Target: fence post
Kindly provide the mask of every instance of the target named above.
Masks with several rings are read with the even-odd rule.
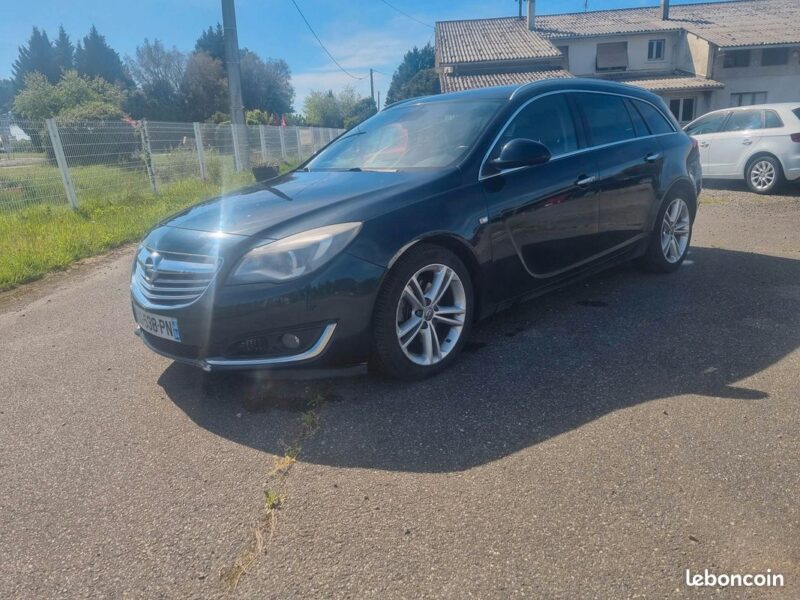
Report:
[[[67,163],[56,122],[54,118],[46,119],[46,125],[62,180],[70,207],[73,209],[78,209],[78,201]]]
[[[151,188],[154,193],[158,193],[158,188],[155,171],[152,162],[152,154],[148,129],[146,120],[142,118],[140,131],[142,142],[142,147],[147,174],[150,181]]]
[[[231,123],[231,127],[232,139],[234,154],[234,166],[236,171],[238,172],[243,170],[242,162],[242,158],[240,154],[239,136],[239,132],[237,126],[233,123]]]
[[[266,163],[268,158],[268,154],[266,140],[266,126],[263,124],[259,124],[259,133],[261,150],[262,158],[262,163]]]
[[[206,168],[202,135],[202,131],[200,123],[194,122],[193,125],[195,138],[196,150],[197,152],[201,179],[205,181],[207,177],[206,172]]]
[[[298,159],[302,161],[303,159],[302,147],[301,142],[300,127],[296,126],[295,130],[297,142],[298,152]]]
[[[288,163],[288,158],[286,148],[285,135],[284,126],[280,126],[278,130],[279,132],[280,148],[282,160],[284,163]]]

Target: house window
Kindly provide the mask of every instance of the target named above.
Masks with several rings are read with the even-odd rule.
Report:
[[[557,48],[561,53],[563,55],[564,61],[564,68],[569,71],[569,46],[558,46]]]
[[[724,55],[724,60],[723,64],[724,68],[748,67],[750,63],[750,50],[734,50],[732,51],[726,51]]]
[[[665,39],[657,39],[655,40],[650,40],[648,44],[648,61],[660,61],[664,59],[665,43]]]
[[[690,97],[688,98],[674,98],[669,101],[669,109],[680,123],[686,123],[691,121],[694,119],[695,109],[695,97]]]
[[[746,106],[766,103],[767,99],[767,92],[761,92],[731,93],[731,106],[735,107],[738,106]]]
[[[626,70],[628,65],[627,42],[616,42],[614,43],[605,43],[597,44],[596,67],[596,71],[603,71]]]
[[[788,64],[789,54],[789,48],[766,48],[762,50],[761,57],[761,66],[779,66]]]

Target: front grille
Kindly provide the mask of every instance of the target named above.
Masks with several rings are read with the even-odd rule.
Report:
[[[155,251],[142,247],[137,254],[133,283],[139,293],[154,306],[175,307],[188,304],[199,298],[212,281],[219,267],[220,261],[214,257]]]

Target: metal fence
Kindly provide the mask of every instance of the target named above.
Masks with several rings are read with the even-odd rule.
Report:
[[[227,173],[246,170],[253,166],[265,164],[275,165],[300,163],[345,131],[329,128],[255,125],[239,126],[227,124],[127,121],[116,122],[0,119],[0,210],[14,210],[41,204],[69,205],[76,209],[82,201],[97,197],[108,197],[116,193],[151,191],[157,193],[166,185],[178,181],[197,179],[220,183]]]

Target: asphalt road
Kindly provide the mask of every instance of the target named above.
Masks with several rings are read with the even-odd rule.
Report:
[[[409,385],[368,377],[311,384],[273,384],[266,379],[237,376],[212,379],[149,353],[132,334],[127,285],[131,248],[4,298],[0,323],[0,598],[85,597],[419,597],[676,598],[704,592],[684,586],[685,570],[785,574],[784,590],[725,590],[724,597],[800,597],[800,196],[761,199],[740,191],[708,190],[704,195],[690,259],[676,275],[655,277],[624,267],[508,311],[476,327],[467,352],[454,369],[430,381]]]

